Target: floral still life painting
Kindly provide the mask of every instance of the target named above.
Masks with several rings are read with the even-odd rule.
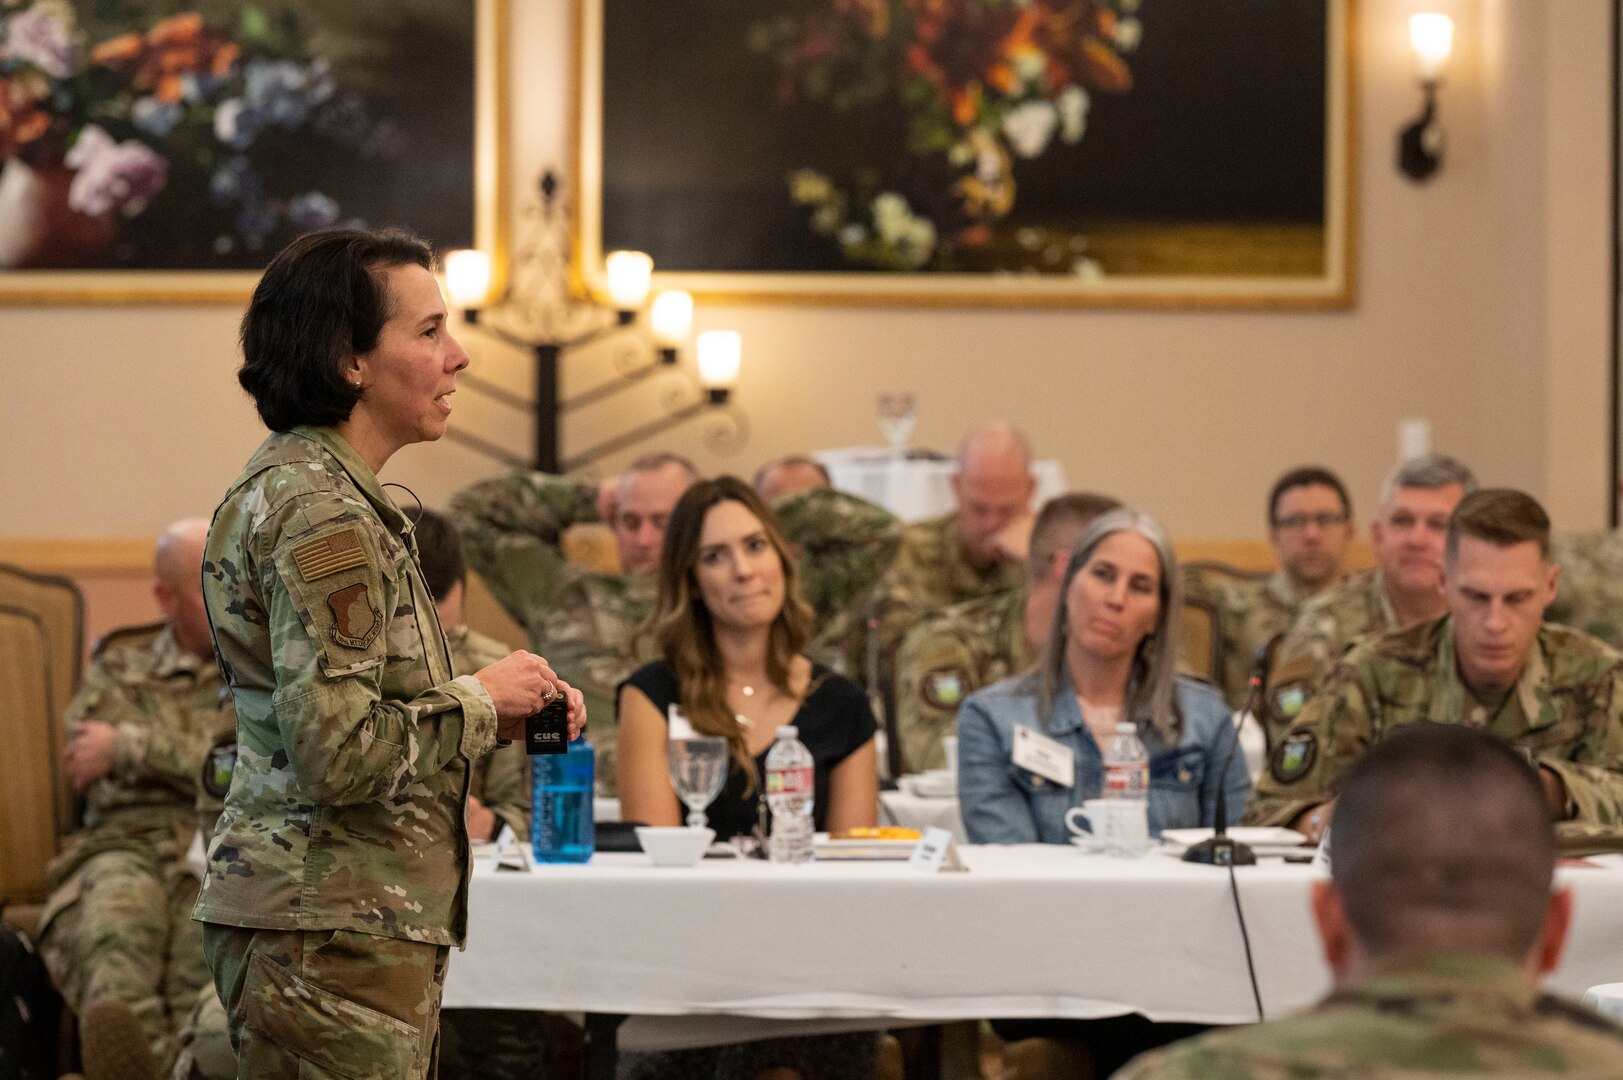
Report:
[[[647,250],[673,285],[742,296],[1080,302],[1101,298],[1155,302],[1343,302],[1346,298],[1347,0],[811,0],[716,0],[697,7],[649,0],[583,0],[578,55],[584,236],[601,236],[601,247]],[[596,252],[581,255],[589,276]]]
[[[474,4],[405,0],[382,7],[276,0],[259,3],[112,3],[105,0],[0,0],[0,271],[173,271],[254,270],[297,234],[326,226],[405,224],[447,246],[473,242]]]

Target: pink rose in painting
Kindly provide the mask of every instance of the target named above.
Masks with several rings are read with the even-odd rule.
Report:
[[[66,9],[66,16],[44,4],[37,5],[11,16],[6,22],[6,39],[0,50],[0,58],[20,60],[32,64],[51,78],[67,78],[76,72],[78,57],[77,42],[70,23],[71,9]]]
[[[66,166],[76,170],[68,195],[69,207],[80,213],[96,217],[115,209],[127,218],[139,214],[166,185],[169,163],[142,142],[135,140],[116,142],[99,126],[87,125],[65,157]]]

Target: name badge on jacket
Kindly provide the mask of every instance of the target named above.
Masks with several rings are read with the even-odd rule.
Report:
[[[1062,787],[1069,788],[1074,784],[1075,761],[1071,748],[1028,727],[1016,725],[1013,730],[1012,762],[1016,766],[1027,770]]]

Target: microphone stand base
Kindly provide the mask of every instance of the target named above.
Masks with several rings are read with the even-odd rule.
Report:
[[[1248,846],[1225,835],[1219,835],[1189,847],[1182,856],[1182,861],[1200,864],[1222,866],[1255,865],[1257,861],[1254,851]]]

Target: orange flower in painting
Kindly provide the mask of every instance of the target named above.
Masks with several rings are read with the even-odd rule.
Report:
[[[11,156],[24,147],[41,139],[52,128],[53,116],[39,107],[43,92],[38,79],[22,76],[9,78],[0,78],[0,160]]]
[[[974,84],[954,90],[952,101],[952,116],[955,123],[963,127],[968,127],[974,122],[979,112],[980,98],[979,87]]]
[[[224,31],[207,27],[200,14],[193,12],[167,18],[157,23],[143,35],[125,34],[95,46],[90,54],[94,63],[117,68],[135,68],[132,84],[139,89],[147,90],[163,102],[179,102],[184,95],[184,76],[198,74],[227,75],[240,57],[240,48],[226,39]]]
[[[1132,74],[1124,60],[1112,49],[1099,39],[1091,37],[1082,42],[1081,53],[1081,65],[1086,81],[1096,88],[1107,92],[1120,93],[1130,90],[1133,84]]]

